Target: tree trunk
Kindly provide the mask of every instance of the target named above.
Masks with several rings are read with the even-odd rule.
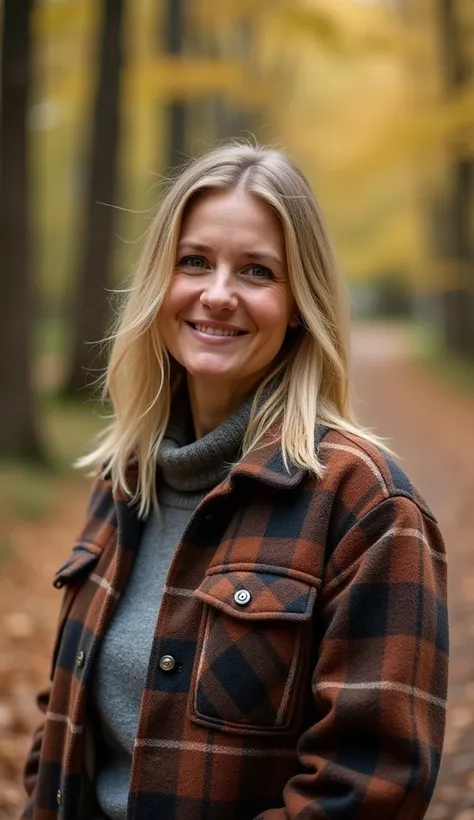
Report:
[[[78,291],[74,301],[72,321],[73,332],[71,366],[65,389],[66,394],[71,395],[82,389],[90,391],[106,365],[106,351],[104,346],[99,344],[106,334],[110,317],[110,308],[106,290],[110,282],[113,257],[113,233],[115,218],[114,202],[117,190],[118,158],[120,131],[120,94],[123,53],[122,40],[124,0],[104,0],[97,85],[92,121],[91,151],[83,227],[83,242],[77,282]]]
[[[434,231],[433,244],[438,250],[438,258],[447,263],[446,278],[452,277],[452,281],[445,284],[441,299],[441,323],[444,340],[447,347],[454,352],[463,356],[474,357],[474,291],[473,272],[474,264],[470,220],[470,211],[474,187],[474,165],[470,159],[453,159],[449,163],[448,169],[449,173],[447,187],[439,194],[438,214],[434,213]]]
[[[443,202],[437,204],[443,219],[435,218],[436,241],[441,260],[448,264],[456,280],[451,284],[447,283],[441,298],[441,319],[446,346],[457,353],[474,358],[474,250],[470,214],[474,193],[474,163],[472,159],[457,156],[455,150],[451,148],[451,156],[448,162],[448,188],[440,193]],[[446,93],[451,94],[470,80],[466,58],[464,54],[459,22],[457,18],[455,0],[439,0],[439,34],[443,63]]]
[[[29,261],[30,221],[29,212],[29,182],[27,124],[28,103],[31,73],[29,19],[33,0],[4,0],[3,18],[1,96],[2,110],[0,133],[0,245],[2,257],[2,270],[0,278],[0,370],[1,399],[0,410],[0,458],[29,458],[40,461],[41,455],[34,415],[31,366],[32,289],[30,280]]]
[[[187,157],[187,144],[186,105],[184,100],[174,100],[167,104],[165,114],[168,124],[168,131],[167,164],[172,168],[177,168],[184,163]],[[185,0],[167,0],[165,23],[165,47],[168,54],[177,57],[183,55],[184,45],[184,34]]]
[[[230,103],[225,97],[221,96],[215,99],[214,106],[214,121],[216,138],[221,141],[226,139],[248,137],[257,124],[255,112],[251,113],[240,105]],[[227,56],[230,56],[246,65],[251,67],[252,53],[252,28],[250,20],[246,17],[234,26],[235,30],[235,38],[233,44],[227,52]],[[222,56],[222,47],[217,48],[215,56]]]

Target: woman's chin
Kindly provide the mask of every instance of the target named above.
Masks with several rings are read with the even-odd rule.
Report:
[[[229,361],[214,361],[207,356],[205,361],[197,359],[189,360],[184,362],[184,366],[188,374],[192,378],[199,378],[213,380],[238,380],[245,375],[241,366],[231,366]]]
[[[191,380],[216,381],[228,382],[231,381],[239,381],[239,375],[223,368],[186,368],[188,376]]]

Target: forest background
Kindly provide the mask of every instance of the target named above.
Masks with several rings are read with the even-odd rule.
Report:
[[[469,0],[358,0],[259,0],[133,0],[3,0],[0,232],[2,255],[0,286],[0,329],[2,402],[0,412],[0,460],[26,459],[44,463],[57,461],[56,449],[71,439],[61,425],[68,424],[80,435],[79,450],[85,450],[87,436],[74,408],[58,400],[70,397],[86,407],[81,420],[95,425],[87,400],[105,361],[106,350],[97,344],[106,334],[118,297],[111,292],[125,286],[136,262],[142,238],[167,178],[182,162],[226,138],[235,136],[283,146],[304,169],[323,205],[350,288],[355,316],[384,314],[415,319],[430,347],[465,362],[474,359],[473,203],[474,199],[474,6]],[[61,460],[67,463],[76,446],[74,441]]]
[[[467,0],[0,0],[1,40],[0,138],[0,473],[0,580],[6,608],[0,614],[0,817],[11,817],[19,804],[19,773],[27,736],[36,718],[30,690],[43,678],[52,625],[49,598],[24,586],[24,600],[11,612],[22,571],[39,560],[38,590],[70,547],[71,525],[82,513],[88,482],[70,465],[88,449],[105,413],[94,390],[107,353],[101,344],[138,259],[143,237],[166,183],[182,162],[231,137],[283,147],[304,170],[321,202],[349,288],[354,320],[382,324],[382,332],[366,338],[377,347],[389,326],[403,326],[416,357],[441,380],[453,378],[462,391],[474,390],[474,2]],[[421,441],[420,428],[411,427],[407,442]],[[465,523],[472,496],[466,485]],[[40,557],[28,559],[42,537]],[[437,433],[447,436],[444,420]]]

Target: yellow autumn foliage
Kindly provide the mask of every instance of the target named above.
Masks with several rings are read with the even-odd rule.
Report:
[[[162,167],[165,135],[164,106],[174,100],[185,100],[195,108],[218,96],[234,106],[253,111],[257,139],[282,145],[300,162],[322,200],[345,271],[356,280],[397,273],[429,288],[430,284],[422,274],[425,238],[418,186],[434,179],[443,161],[447,141],[459,151],[474,153],[474,83],[459,89],[456,95],[443,96],[434,0],[407,0],[403,15],[394,4],[348,0],[197,0],[190,3],[187,31],[191,54],[179,60],[163,54],[163,4],[148,0],[128,0],[125,33],[126,63],[122,101],[125,132],[121,159],[125,189],[125,207],[141,210],[150,204],[150,188]],[[73,152],[83,141],[94,80],[93,69],[98,23],[98,0],[42,0],[35,13],[34,32],[38,45],[38,100],[53,104],[60,113],[47,132],[54,149],[46,147],[46,136],[38,138],[38,153],[51,163],[53,154],[65,174]],[[466,32],[464,48],[474,55],[474,17],[467,1],[459,0]],[[71,230],[77,207],[70,199],[56,210],[64,231]],[[215,139],[210,126],[205,140],[189,138],[193,151],[205,150]],[[139,217],[128,224],[144,226]]]

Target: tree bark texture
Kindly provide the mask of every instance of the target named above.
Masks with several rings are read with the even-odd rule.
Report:
[[[123,26],[124,0],[103,0],[103,12],[95,99],[91,121],[92,127],[90,157],[83,220],[83,235],[77,281],[77,292],[72,308],[72,323],[73,331],[71,365],[65,389],[66,394],[71,395],[82,389],[90,391],[106,365],[106,350],[100,343],[106,334],[110,318],[110,306],[106,290],[111,280],[113,257],[113,242],[115,218],[115,210],[112,206],[116,197],[118,184],[118,158],[120,134],[120,97],[123,56]]]
[[[2,106],[0,132],[0,239],[1,259],[0,292],[0,379],[1,390],[0,419],[0,458],[40,458],[40,448],[34,413],[31,368],[32,292],[29,265],[30,207],[27,119],[31,72],[31,46],[29,24],[33,0],[4,0],[1,66],[1,94]]]
[[[455,273],[455,282],[447,282],[441,298],[441,311],[444,339],[447,347],[457,353],[474,359],[474,241],[471,218],[474,195],[474,163],[472,158],[459,156],[452,147],[448,161],[448,186],[439,194],[443,201],[439,202],[434,220],[434,241],[437,245],[438,258],[448,262]],[[451,94],[470,80],[470,72],[462,46],[462,38],[455,0],[439,0],[438,6],[439,20],[439,35],[443,64],[446,93]]]
[[[168,125],[168,152],[167,163],[170,168],[177,168],[185,162],[187,155],[187,127],[186,104],[184,100],[173,100],[167,104],[165,114]],[[185,0],[166,0],[165,25],[165,47],[168,54],[175,57],[181,57],[184,50]]]

